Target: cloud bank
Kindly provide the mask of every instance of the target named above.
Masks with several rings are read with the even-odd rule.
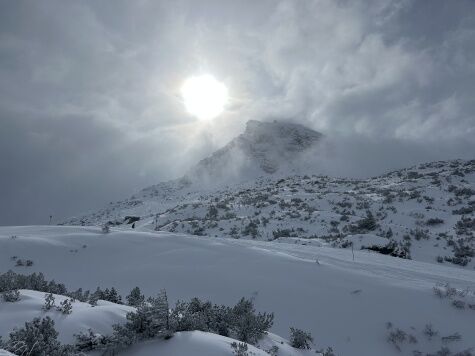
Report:
[[[229,1],[225,0],[185,1],[35,1],[17,0],[0,4],[0,208],[0,224],[46,223],[51,213],[58,219],[128,196],[141,187],[180,175],[196,162],[242,131],[247,120],[285,119],[301,123],[320,131],[330,138],[337,154],[333,172],[348,175],[371,175],[420,161],[453,158],[474,158],[475,138],[475,5],[474,1],[357,0]],[[186,77],[209,72],[228,85],[232,101],[227,111],[213,122],[204,124],[187,115],[180,100],[179,89]]]

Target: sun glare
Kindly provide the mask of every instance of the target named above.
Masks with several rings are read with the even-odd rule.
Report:
[[[181,89],[181,93],[186,110],[192,115],[201,120],[209,120],[214,118],[223,112],[225,106],[228,100],[228,91],[225,85],[217,80],[211,75],[201,75],[188,78],[184,83]]]

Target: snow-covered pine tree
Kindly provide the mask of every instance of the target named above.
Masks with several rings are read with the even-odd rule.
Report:
[[[152,328],[156,329],[156,334],[163,334],[164,336],[168,336],[170,328],[169,313],[170,315],[168,300],[166,290],[162,289],[156,298],[148,298],[152,308]]]
[[[127,303],[128,305],[137,307],[141,305],[145,302],[145,297],[141,292],[139,287],[134,287],[136,288],[133,288],[128,296],[126,296]]]
[[[117,304],[122,304],[122,297],[114,287],[112,287],[110,293],[110,297],[109,301],[113,302]]]
[[[146,339],[156,337],[158,336],[169,337],[171,334],[169,318],[169,309],[167,296],[165,291],[163,290],[155,297],[148,298],[147,302],[143,303],[137,307],[136,311],[127,313],[126,317],[128,321],[123,325],[114,325],[114,338],[120,343],[136,342],[134,340]],[[122,337],[126,341],[120,341]]]
[[[243,298],[241,300],[231,309],[231,327],[237,339],[247,343],[255,344],[260,337],[273,325],[274,313],[256,313],[252,300]]]
[[[112,302],[112,303],[121,304],[122,304],[122,298],[114,287],[113,287],[109,290],[107,287],[105,290],[102,294],[101,299]]]
[[[89,296],[89,301],[88,301],[90,305],[95,306],[97,305],[98,300],[102,299],[103,294],[102,290],[98,287],[97,287],[96,291]]]

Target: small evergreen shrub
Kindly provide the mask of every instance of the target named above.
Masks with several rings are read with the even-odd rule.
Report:
[[[57,310],[61,312],[63,314],[68,315],[72,313],[72,303],[70,299],[64,299],[57,308]]]
[[[5,302],[15,302],[20,300],[20,293],[18,289],[12,289],[14,290],[9,290],[2,293],[2,297]]]
[[[33,319],[31,322],[26,322],[23,328],[16,329],[10,333],[9,338],[4,346],[6,350],[19,355],[44,356],[59,356],[71,354],[72,347],[68,345],[61,345],[57,339],[58,333],[54,327],[54,322],[51,318],[47,317],[42,319],[38,318]]]
[[[290,330],[290,345],[295,348],[302,349],[310,349],[313,342],[313,338],[310,333],[303,331],[303,330],[291,327]]]
[[[232,342],[231,345],[231,347],[233,351],[233,355],[238,356],[247,356],[249,355],[248,350],[248,345],[245,343],[240,343]]]
[[[54,307],[55,305],[55,298],[53,294],[51,293],[47,294],[45,294],[45,303],[43,307],[43,310],[48,311]]]

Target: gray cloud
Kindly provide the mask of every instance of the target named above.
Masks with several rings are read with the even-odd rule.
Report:
[[[331,138],[333,167],[325,167],[336,174],[365,175],[426,160],[461,157],[472,158],[475,151],[475,104],[473,97],[475,90],[475,4],[469,0],[456,1],[345,1],[341,0],[235,1],[210,0],[204,1],[83,1],[79,2],[18,0],[0,3],[0,197],[0,224],[46,223],[49,214],[65,217],[129,195],[143,186],[180,175],[194,162],[215,149],[240,132],[248,119],[289,118],[323,132]],[[212,123],[199,123],[185,113],[178,95],[180,85],[186,76],[209,71],[228,85],[233,100],[226,113]]]

